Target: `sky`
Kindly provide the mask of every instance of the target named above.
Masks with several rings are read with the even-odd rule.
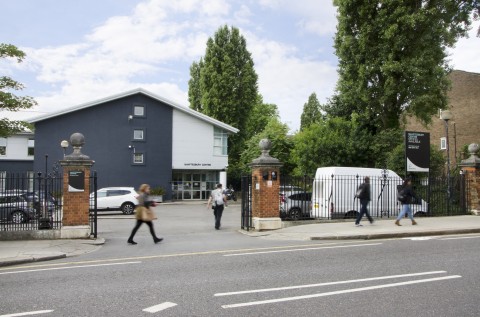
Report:
[[[11,77],[27,86],[15,94],[32,96],[39,103],[34,109],[12,113],[1,112],[0,116],[23,120],[93,101],[140,87],[188,108],[188,82],[190,78],[189,67],[205,55],[206,42],[223,25],[236,26],[247,41],[247,49],[252,55],[258,77],[258,86],[264,102],[277,104],[281,121],[287,124],[292,132],[298,130],[303,107],[312,93],[316,94],[320,103],[325,103],[333,95],[337,78],[337,60],[333,46],[333,40],[336,29],[336,11],[331,0],[81,0],[0,0],[0,43],[14,44],[28,55],[21,64],[7,58],[0,60],[0,75]],[[480,22],[476,21],[468,38],[460,40],[450,52],[450,64],[455,69],[480,73],[480,39],[475,34]]]

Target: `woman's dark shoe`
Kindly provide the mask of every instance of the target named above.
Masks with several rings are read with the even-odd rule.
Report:
[[[134,245],[138,244],[136,242],[131,239],[130,238],[127,242],[130,244]]]
[[[156,238],[155,237],[154,242],[156,245],[157,243],[162,241],[164,239],[162,238]]]

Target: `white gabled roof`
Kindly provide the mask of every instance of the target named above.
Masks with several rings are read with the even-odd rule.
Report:
[[[178,110],[218,127],[222,128],[232,133],[237,133],[239,130],[236,128],[187,107],[182,106],[174,102],[154,94],[142,88],[139,88],[115,95],[114,95],[72,107],[48,114],[32,118],[26,121],[32,123],[38,122],[73,112],[98,105],[107,102],[122,98],[140,93],[162,102],[170,106],[176,110]]]

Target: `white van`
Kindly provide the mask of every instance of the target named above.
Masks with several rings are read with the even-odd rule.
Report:
[[[360,201],[355,196],[358,187],[364,180],[365,175],[370,177],[371,196],[371,200],[368,208],[370,213],[374,217],[388,217],[397,216],[401,209],[401,205],[397,200],[397,186],[402,185],[403,181],[394,171],[372,168],[344,167],[323,167],[317,169],[313,182],[312,193],[312,209],[311,213],[313,218],[355,218],[360,209]],[[412,210],[415,216],[426,215],[428,204],[422,199],[420,205],[412,205]]]

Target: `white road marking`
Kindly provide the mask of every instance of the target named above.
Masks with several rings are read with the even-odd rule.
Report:
[[[480,236],[462,236],[464,237],[459,237],[443,238],[439,240],[450,240],[465,239],[469,239],[480,238]]]
[[[407,274],[385,276],[369,278],[350,280],[343,281],[329,282],[314,284],[301,285],[281,287],[277,288],[263,289],[250,290],[233,292],[221,293],[214,294],[214,296],[228,296],[245,294],[254,293],[266,292],[286,290],[306,288],[335,285],[371,281],[397,278],[418,276],[436,274],[442,274],[447,272],[445,271],[432,271],[428,272],[424,272]]]
[[[258,301],[249,302],[226,305],[222,305],[222,308],[233,308],[266,304],[298,300],[321,297],[357,292],[386,288],[408,285],[438,281],[457,278],[461,278],[461,275],[452,275],[443,277],[426,279],[395,283],[366,287],[337,291],[299,296]]]
[[[44,310],[40,311],[35,311],[19,313],[3,315],[0,315],[0,317],[13,317],[24,316],[35,315],[49,313],[53,312],[53,310]]]
[[[58,270],[71,269],[80,268],[97,267],[106,266],[121,265],[132,264],[136,264],[143,263],[140,261],[135,261],[133,262],[112,263],[102,264],[83,265],[75,266],[63,267],[59,267],[40,269],[24,270],[20,271],[2,272],[0,272],[0,275],[13,274],[23,273],[34,272],[43,271]]]
[[[422,241],[435,239],[439,238],[435,236],[431,236],[429,237],[412,237],[402,238],[406,240],[418,241]]]
[[[173,307],[177,305],[176,303],[168,302],[164,302],[164,303],[157,305],[153,306],[143,309],[143,311],[151,313],[155,313],[169,308]]]
[[[332,249],[341,248],[362,247],[367,246],[373,246],[380,245],[383,243],[374,243],[370,244],[366,244],[348,245],[339,246],[321,247],[306,248],[296,249],[281,250],[263,251],[256,252],[242,253],[228,254],[224,254],[225,257],[232,256],[254,255],[259,254],[277,253],[290,252],[304,251],[311,250]]]

